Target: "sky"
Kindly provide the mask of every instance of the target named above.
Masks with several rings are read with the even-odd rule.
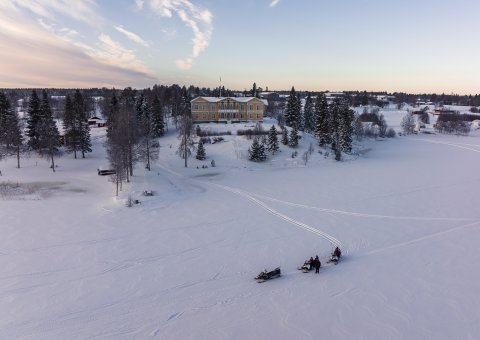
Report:
[[[215,87],[219,85],[238,90],[251,89],[253,82],[265,90],[287,90],[293,86],[300,90],[357,90],[422,93],[449,93],[470,94],[479,93],[480,65],[478,58],[480,47],[478,43],[480,2],[476,0],[403,0],[347,0],[335,1],[313,0],[11,0],[0,0],[0,87],[131,87],[144,88],[159,84],[173,84]]]

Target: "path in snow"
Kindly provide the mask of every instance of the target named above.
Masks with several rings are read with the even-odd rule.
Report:
[[[480,145],[463,143],[444,142],[442,141],[434,141],[426,139],[416,139],[412,141],[420,141],[429,143],[433,144],[437,144],[450,146],[470,151],[478,153],[480,153]]]
[[[342,244],[339,240],[332,236],[307,224],[303,223],[277,211],[258,199],[241,190],[219,184],[206,182],[197,180],[192,180],[200,183],[214,186],[235,194],[247,199],[251,201],[260,207],[266,210],[270,213],[286,221],[291,224],[315,234],[323,238],[329,242],[336,246],[340,246]],[[159,165],[160,168],[170,173],[187,180],[191,180],[186,177],[169,169]]]
[[[454,232],[476,226],[480,224],[480,220],[456,227],[427,235],[407,241],[395,244],[380,248],[369,251],[360,256],[372,255],[377,253],[396,248],[412,244],[436,237]]]
[[[344,215],[369,218],[393,219],[396,220],[409,220],[432,221],[438,220],[441,221],[470,221],[475,219],[469,218],[453,218],[431,217],[405,216],[396,216],[388,215],[370,214],[362,213],[346,211],[319,207],[295,203],[287,201],[281,200],[271,197],[243,191],[245,193],[257,197],[283,204],[295,207],[308,209],[315,210],[322,212]]]

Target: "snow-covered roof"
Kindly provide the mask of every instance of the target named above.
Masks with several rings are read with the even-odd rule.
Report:
[[[212,103],[216,103],[221,101],[225,99],[231,99],[238,102],[243,103],[249,102],[250,101],[254,99],[258,99],[263,101],[262,99],[255,97],[198,97],[192,100],[194,101],[198,99],[203,99],[207,101]]]

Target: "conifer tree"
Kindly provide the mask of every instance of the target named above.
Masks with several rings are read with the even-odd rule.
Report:
[[[17,167],[20,168],[20,152],[23,145],[23,136],[22,136],[18,117],[11,105],[6,95],[2,92],[0,92],[0,144],[3,144],[7,150],[11,149],[15,149],[17,156]],[[0,154],[1,157],[1,151]]]
[[[292,87],[287,103],[285,115],[285,121],[286,125],[290,127],[297,126],[298,129],[300,110],[299,100],[295,91],[294,87]]]
[[[80,132],[80,150],[82,153],[82,158],[85,158],[85,153],[92,152],[91,146],[92,148],[91,139],[90,128],[87,121],[86,120],[82,122]]]
[[[315,134],[319,139],[319,146],[325,146],[331,144],[331,138],[332,134],[331,129],[331,121],[330,109],[326,99],[326,96],[322,93],[318,95],[315,107]]]
[[[315,109],[313,100],[310,93],[308,93],[305,102],[304,111],[303,109],[304,125],[304,129],[305,131],[310,133],[314,131],[315,129]]]
[[[281,141],[283,145],[289,145],[288,131],[284,126],[284,129],[282,131],[282,139]]]
[[[340,102],[339,130],[339,147],[341,151],[347,153],[351,152],[352,146],[353,133],[354,111],[350,109],[349,104],[346,100]]]
[[[206,156],[205,148],[204,147],[202,142],[201,140],[198,144],[197,152],[196,157],[196,159],[201,160],[205,160]]]
[[[273,154],[279,150],[279,144],[277,135],[277,131],[274,125],[273,124],[270,130],[269,130],[267,147],[268,151],[269,151]]]
[[[304,131],[305,127],[305,124],[304,115],[302,111],[302,106],[301,102],[300,93],[297,93],[296,107],[297,117],[297,130],[300,131]]]
[[[162,137],[165,133],[165,125],[164,121],[162,105],[157,95],[155,95],[152,105],[151,112],[152,110],[152,135],[156,138]]]
[[[59,155],[59,148],[61,144],[59,138],[59,132],[53,117],[52,110],[51,110],[47,92],[44,90],[42,94],[42,99],[40,105],[40,112],[36,130],[38,134],[37,147],[39,154],[51,160],[51,167],[53,172],[55,172],[54,156]]]
[[[335,160],[340,161],[341,159],[341,117],[342,111],[341,104],[339,99],[335,99],[329,108],[331,121],[331,148],[335,155]]]
[[[65,146],[67,152],[74,152],[74,158],[77,158],[77,151],[79,150],[79,146],[80,134],[79,127],[75,118],[75,114],[73,104],[70,95],[67,94],[65,102],[64,117],[63,123],[64,129],[65,134],[64,135]]]
[[[294,125],[290,133],[289,142],[289,146],[293,148],[296,148],[298,145],[299,136],[298,135],[298,131],[296,125]]]
[[[91,147],[90,134],[90,128],[88,124],[86,113],[86,108],[84,99],[82,95],[79,90],[76,90],[74,96],[72,105],[74,114],[74,123],[78,132],[78,147],[82,154],[82,158],[85,158],[85,153],[92,151]]]
[[[266,160],[266,155],[264,147],[259,141],[257,137],[255,137],[251,146],[249,150],[248,149],[249,154],[249,158],[251,161],[260,162]]]
[[[34,150],[38,149],[38,139],[39,139],[37,126],[40,120],[40,100],[37,94],[36,90],[32,90],[32,93],[29,99],[27,112],[28,116],[27,122],[26,135],[29,137],[28,144],[29,147]]]

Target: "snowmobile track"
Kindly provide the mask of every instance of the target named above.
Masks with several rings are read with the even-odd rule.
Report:
[[[293,219],[292,218],[277,211],[258,199],[241,190],[222,185],[211,183],[214,185],[225,190],[233,193],[243,197],[251,201],[269,212],[274,215],[298,227],[311,232],[323,238],[333,244],[337,246],[341,245],[340,241],[334,237],[311,226]]]

